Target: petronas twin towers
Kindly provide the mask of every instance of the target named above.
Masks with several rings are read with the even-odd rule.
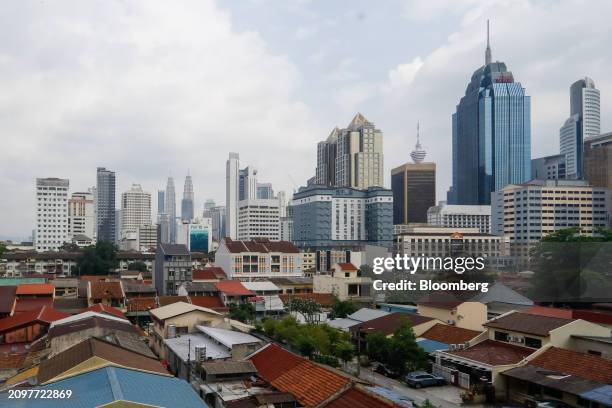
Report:
[[[164,212],[160,215],[162,227],[162,242],[176,243],[177,224],[176,203],[176,194],[173,176],[169,176],[167,182],[166,189],[164,193]],[[181,201],[181,221],[188,222],[194,220],[194,194],[192,178],[188,172],[184,184],[183,197]]]

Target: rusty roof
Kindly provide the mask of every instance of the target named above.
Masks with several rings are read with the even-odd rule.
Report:
[[[412,327],[434,320],[433,318],[423,316],[412,313],[401,313],[397,312],[384,315],[380,317],[354,325],[348,329],[352,332],[360,331],[366,333],[381,332],[386,335],[392,334],[400,327],[402,323],[407,322]]]
[[[89,287],[90,291],[89,296],[93,299],[123,299],[125,296],[123,289],[121,285],[121,282],[117,281],[106,282],[104,281],[99,281],[95,282],[89,282]]]
[[[497,328],[510,331],[513,331],[540,336],[548,336],[550,331],[566,325],[574,320],[564,318],[547,316],[518,312],[513,312],[494,319],[485,323],[484,326],[493,328]]]
[[[550,348],[529,362],[528,364],[540,367],[548,370],[557,371],[566,374],[578,376],[589,380],[601,382],[607,384],[612,383],[612,360],[608,360],[598,356],[555,347]]]
[[[24,295],[54,295],[55,287],[50,283],[26,283],[24,284],[20,284],[17,286],[16,293],[17,296]]]
[[[460,344],[468,341],[481,334],[481,332],[458,327],[444,324],[438,323],[422,334],[420,337],[436,341],[447,344]]]
[[[517,364],[537,350],[529,348],[498,341],[487,339],[466,349],[451,351],[445,351],[444,353],[450,354],[480,363],[495,366],[502,365]]]

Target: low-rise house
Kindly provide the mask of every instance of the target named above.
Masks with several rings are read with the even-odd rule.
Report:
[[[78,279],[74,278],[55,278],[50,283],[55,287],[55,291],[54,298],[67,297],[77,297]]]
[[[157,297],[157,292],[155,288],[152,284],[147,284],[140,281],[122,280],[121,282],[126,299],[134,298],[139,297]]]
[[[240,281],[236,280],[226,280],[220,281],[214,284],[219,292],[221,298],[223,302],[226,306],[233,304],[243,303],[247,301],[251,297],[255,296],[255,293],[247,289]]]
[[[15,302],[14,315],[34,310],[39,310],[43,307],[53,307],[54,299],[50,297],[43,297],[39,298],[17,298]]]
[[[612,336],[596,336],[576,335],[572,335],[571,338],[570,349],[580,352],[601,357],[612,361]]]
[[[252,282],[242,282],[243,286],[257,295],[249,299],[249,300],[255,304],[256,313],[259,315],[271,313],[279,313],[284,311],[285,307],[279,295],[282,292],[280,288],[270,281],[254,281]]]
[[[432,318],[414,314],[398,313],[391,313],[380,317],[360,323],[349,328],[352,338],[356,341],[361,343],[362,349],[365,349],[365,339],[368,334],[375,333],[381,333],[388,337],[393,336],[394,332],[403,324],[408,323],[412,329],[416,337],[422,336],[422,334],[441,322]]]
[[[344,331],[349,331],[350,328],[359,324],[365,322],[390,314],[389,312],[379,309],[366,308],[362,308],[344,318],[333,319],[326,322],[331,327]]]
[[[417,301],[417,312],[421,315],[437,319],[445,323],[462,328],[479,331],[484,330],[483,325],[487,320],[487,306],[481,302],[461,300],[450,294],[438,292],[434,292]]]
[[[248,360],[243,361],[207,361],[200,363],[200,375],[203,380],[208,383],[220,381],[237,380],[245,380],[257,374],[257,370],[252,362]]]
[[[53,302],[53,307],[57,310],[70,314],[77,314],[81,312],[88,307],[88,303],[86,297],[72,297],[70,298],[56,297]]]
[[[211,309],[217,312],[221,313],[225,313],[229,311],[229,308],[226,306],[224,304],[219,296],[190,296],[189,299],[191,304],[202,307]]]
[[[183,282],[178,289],[178,295],[185,296],[213,296],[218,295],[219,291],[218,290],[213,282]]]
[[[227,276],[225,272],[222,267],[216,266],[208,266],[203,268],[194,270],[192,274],[193,278],[193,282],[212,282],[212,283],[227,279]]]
[[[429,353],[440,350],[448,350],[452,348],[465,347],[484,333],[482,332],[476,331],[440,323],[437,323],[429,329],[418,336],[417,340],[417,344],[427,352]]]
[[[47,333],[52,322],[70,316],[67,314],[56,310],[50,307],[45,306],[38,310],[33,310],[9,317],[0,320],[0,345],[23,346],[30,343],[40,338]]]
[[[180,244],[167,244],[159,242],[155,256],[154,279],[155,287],[160,295],[176,295],[179,287],[183,282],[192,281],[192,264],[191,255],[186,245]]]
[[[273,277],[268,279],[270,281],[282,290],[282,294],[294,294],[309,293],[313,293],[313,277]]]
[[[329,274],[318,274],[313,276],[313,293],[330,293],[335,295],[342,301],[350,300],[355,302],[364,303],[372,302],[372,279],[369,277],[361,276],[360,270],[354,265],[350,263],[338,263],[332,266]]]
[[[567,319],[581,319],[586,321],[604,326],[608,328],[612,329],[612,313],[608,311],[596,310],[574,309],[565,309],[541,306],[533,306],[523,311],[527,313],[546,316],[566,318]]]
[[[177,295],[173,296],[159,296],[157,297],[157,301],[158,307],[161,307],[170,305],[174,303],[182,302],[189,303],[189,297],[186,295]]]
[[[96,282],[89,282],[87,295],[88,303],[90,306],[97,303],[101,303],[109,306],[121,308],[125,308],[125,294],[120,281],[100,281]]]
[[[55,290],[54,286],[50,283],[25,283],[18,285],[15,294],[18,299],[49,299],[53,300],[54,296]]]
[[[487,318],[490,319],[513,310],[520,311],[533,306],[534,302],[530,299],[505,285],[505,284],[499,281],[491,285],[486,292],[481,292],[470,299],[470,301],[484,303],[487,307]]]

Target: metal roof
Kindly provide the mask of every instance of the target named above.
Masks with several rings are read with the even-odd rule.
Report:
[[[183,314],[194,311],[199,311],[216,315],[220,316],[221,314],[211,309],[198,306],[194,305],[184,302],[177,302],[159,308],[153,309],[150,312],[154,317],[160,320],[164,320],[169,318]]]
[[[208,374],[216,375],[223,374],[238,374],[255,373],[258,371],[254,365],[249,359],[245,361],[229,361],[207,362],[202,363],[201,366],[206,372]]]
[[[256,343],[261,340],[249,334],[231,330],[216,328],[206,326],[196,325],[197,329],[201,332],[220,343],[226,347],[231,349],[234,345]]]
[[[268,281],[257,281],[253,282],[242,282],[242,285],[251,291],[280,291],[281,289],[272,282]]]
[[[355,320],[359,322],[363,322],[375,319],[390,314],[389,312],[383,310],[377,309],[366,308],[362,308],[349,315],[348,318]]]
[[[215,360],[218,359],[226,359],[231,357],[231,352],[225,347],[219,344],[214,340],[203,334],[198,333],[182,335],[180,337],[165,339],[164,342],[169,349],[179,358],[186,363],[188,357],[190,361],[196,361],[196,346],[202,346],[206,347],[206,358]]]

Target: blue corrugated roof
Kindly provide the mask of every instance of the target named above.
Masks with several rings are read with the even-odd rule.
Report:
[[[0,395],[0,406],[45,408],[49,407],[78,408],[89,408],[119,400],[164,407],[202,408],[208,407],[187,382],[173,377],[153,374],[117,367],[105,367],[93,371],[35,388],[42,390],[72,390],[72,398],[63,400],[41,399],[9,400],[7,394]]]
[[[584,393],[580,394],[580,397],[587,400],[594,401],[606,406],[612,406],[612,385],[604,385],[604,386],[594,389]]]
[[[444,343],[428,339],[420,339],[418,340],[417,341],[417,345],[422,348],[422,349],[428,353],[431,353],[438,350],[446,350],[450,348],[449,345]]]

